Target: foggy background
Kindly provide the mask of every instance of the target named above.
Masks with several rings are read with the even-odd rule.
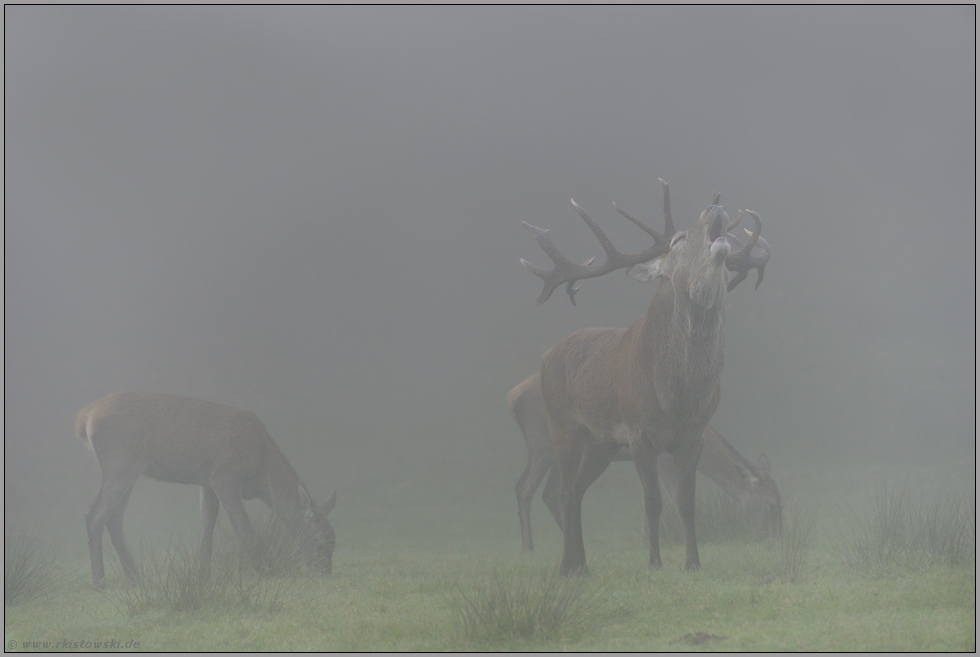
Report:
[[[577,262],[603,252],[568,200],[574,196],[624,252],[647,248],[649,238],[612,210],[612,202],[661,228],[661,176],[670,183],[677,228],[689,228],[717,189],[728,211],[757,210],[773,252],[762,286],[754,292],[755,273],[729,296],[722,400],[712,424],[752,461],[765,450],[780,484],[842,464],[959,465],[975,471],[975,11],[974,7],[755,8],[10,7],[5,7],[5,485],[5,518],[58,534],[84,554],[84,513],[98,489],[98,465],[73,432],[74,416],[83,405],[114,391],[133,389],[175,393],[243,407],[258,414],[318,501],[336,488],[339,545],[382,535],[408,543],[431,531],[465,542],[452,518],[487,516],[520,549],[513,487],[527,458],[524,443],[506,408],[506,391],[539,368],[541,354],[572,332],[587,326],[628,326],[644,312],[656,288],[615,273],[583,282],[574,308],[562,290],[535,308],[541,282],[518,263],[552,266],[521,221],[549,228],[556,246]],[[197,488],[140,482],[127,515],[130,541],[146,515],[173,511],[196,541]],[[613,466],[605,477],[637,478],[631,468]],[[550,521],[537,501],[536,528]]]

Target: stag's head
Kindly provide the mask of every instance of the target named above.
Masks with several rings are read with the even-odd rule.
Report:
[[[769,245],[760,237],[761,221],[756,212],[746,211],[755,220],[755,229],[745,247],[729,232],[740,222],[741,214],[730,224],[723,207],[719,205],[720,195],[716,195],[712,204],[700,217],[695,227],[683,232],[675,232],[671,213],[668,184],[661,179],[663,187],[664,231],[658,232],[636,217],[613,204],[616,210],[654,239],[654,244],[640,252],[626,254],[618,251],[586,212],[573,200],[573,206],[598,239],[606,255],[605,261],[597,265],[593,257],[581,265],[571,262],[551,242],[547,230],[522,222],[535,236],[539,244],[554,263],[554,268],[548,271],[535,267],[525,260],[520,260],[530,271],[544,280],[544,287],[537,300],[538,305],[544,303],[556,288],[564,284],[573,305],[579,287],[574,284],[580,280],[597,277],[619,269],[627,269],[628,275],[642,281],[651,281],[659,277],[669,278],[676,292],[697,305],[707,308],[715,306],[724,295],[726,289],[730,291],[743,280],[751,269],[758,269],[759,275],[756,287],[761,283],[765,266],[769,257]],[[757,245],[762,255],[752,257],[751,252]],[[729,272],[736,275],[728,282]],[[732,245],[739,249],[732,253]]]
[[[706,309],[714,308],[723,299],[728,283],[728,271],[725,263],[732,250],[727,237],[729,218],[722,206],[711,205],[701,215],[695,227],[686,231],[675,233],[671,239],[668,253],[652,261],[631,266],[626,273],[635,280],[650,281],[660,277],[670,282],[676,297],[688,300],[693,304]]]
[[[336,490],[323,506],[319,506],[314,502],[303,484],[298,483],[298,508],[300,516],[300,539],[303,545],[307,546],[310,554],[310,565],[317,571],[329,574],[332,569],[332,556],[335,546],[335,532],[327,517],[329,512],[334,508],[336,500]]]

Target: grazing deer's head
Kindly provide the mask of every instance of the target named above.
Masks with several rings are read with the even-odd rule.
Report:
[[[329,499],[320,508],[313,500],[303,483],[297,485],[299,511],[302,519],[301,528],[301,540],[312,548],[310,562],[315,569],[325,573],[332,573],[332,556],[335,546],[335,533],[328,519],[329,512],[333,510],[336,500],[336,490],[332,493]]]

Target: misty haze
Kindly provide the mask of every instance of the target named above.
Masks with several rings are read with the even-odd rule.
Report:
[[[528,451],[506,403],[508,391],[541,368],[541,355],[575,331],[588,327],[628,327],[645,312],[659,283],[642,284],[618,272],[583,281],[572,306],[563,286],[537,307],[542,282],[519,263],[553,266],[522,222],[545,228],[556,247],[576,264],[605,254],[568,199],[575,198],[622,252],[643,251],[652,239],[614,210],[612,203],[662,230],[662,177],[668,184],[676,229],[691,229],[716,192],[729,215],[748,209],[758,213],[772,255],[758,290],[756,272],[726,296],[722,398],[709,423],[752,463],[765,453],[784,500],[813,506],[829,528],[835,511],[866,500],[877,482],[903,480],[918,488],[949,486],[974,499],[976,442],[975,7],[593,7],[5,7],[5,11],[5,531],[44,535],[89,585],[85,515],[100,486],[99,465],[73,429],[77,411],[110,393],[129,390],[170,393],[248,409],[260,419],[316,501],[324,502],[336,489],[334,582],[357,571],[357,558],[402,559],[412,555],[520,555],[522,546],[514,490]],[[601,570],[606,546],[630,545],[628,564],[646,580],[642,492],[633,464],[612,464],[585,495],[583,528],[590,569]],[[125,518],[129,546],[200,537],[199,488],[142,479],[136,484]],[[533,503],[534,562],[554,566],[562,556],[562,534],[538,496]],[[682,545],[671,545],[663,568],[684,582]],[[110,588],[124,586],[117,555],[105,540]],[[234,534],[223,509],[218,519],[219,539],[234,548]],[[723,569],[710,549],[700,557],[705,574]],[[257,519],[265,510],[254,500],[245,507]],[[699,478],[698,499],[715,485]],[[102,599],[81,586],[80,599]]]

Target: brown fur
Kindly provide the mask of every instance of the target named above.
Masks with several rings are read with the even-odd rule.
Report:
[[[546,476],[543,501],[561,528],[561,506],[556,454],[548,433],[547,416],[540,384],[540,373],[535,373],[513,388],[508,395],[508,406],[523,434],[528,451],[528,462],[516,486],[523,546],[528,551],[533,549],[530,519],[530,510],[534,494]],[[736,499],[747,513],[752,526],[761,533],[778,533],[781,529],[781,499],[777,485],[772,477],[768,459],[762,454],[758,465],[753,465],[741,456],[729,442],[709,426],[702,434],[703,449],[696,469],[718,484],[723,490]],[[673,459],[662,453],[658,459],[658,473],[671,500],[677,506],[677,474]],[[613,461],[632,461],[628,448],[623,447],[613,456]]]
[[[238,538],[247,549],[254,537],[241,500],[259,498],[302,535],[311,549],[311,562],[320,569],[330,573],[335,537],[327,516],[335,503],[335,492],[322,508],[317,508],[297,475],[258,418],[248,411],[200,400],[159,393],[123,392],[112,394],[83,408],[75,419],[76,432],[95,453],[102,473],[102,485],[86,517],[94,587],[105,587],[102,545],[103,530],[107,528],[128,580],[137,580],[137,567],[124,542],[122,530],[123,513],[134,484],[142,474],[160,481],[200,485],[203,531],[200,551],[203,574],[207,576],[219,506],[223,504]]]
[[[561,572],[567,574],[587,572],[581,523],[581,504],[585,491],[605,469],[622,445],[628,445],[641,480],[650,532],[650,566],[660,567],[658,527],[662,503],[655,461],[661,452],[672,454],[678,473],[678,509],[684,526],[687,569],[700,569],[694,526],[695,469],[702,449],[702,435],[719,401],[724,339],[724,299],[728,281],[725,260],[730,250],[724,234],[729,219],[720,207],[710,206],[692,229],[674,236],[668,253],[651,264],[634,266],[628,273],[644,280],[663,279],[646,313],[627,329],[583,329],[573,334],[546,353],[542,360],[541,383],[551,438],[556,451],[562,486],[563,553]]]

